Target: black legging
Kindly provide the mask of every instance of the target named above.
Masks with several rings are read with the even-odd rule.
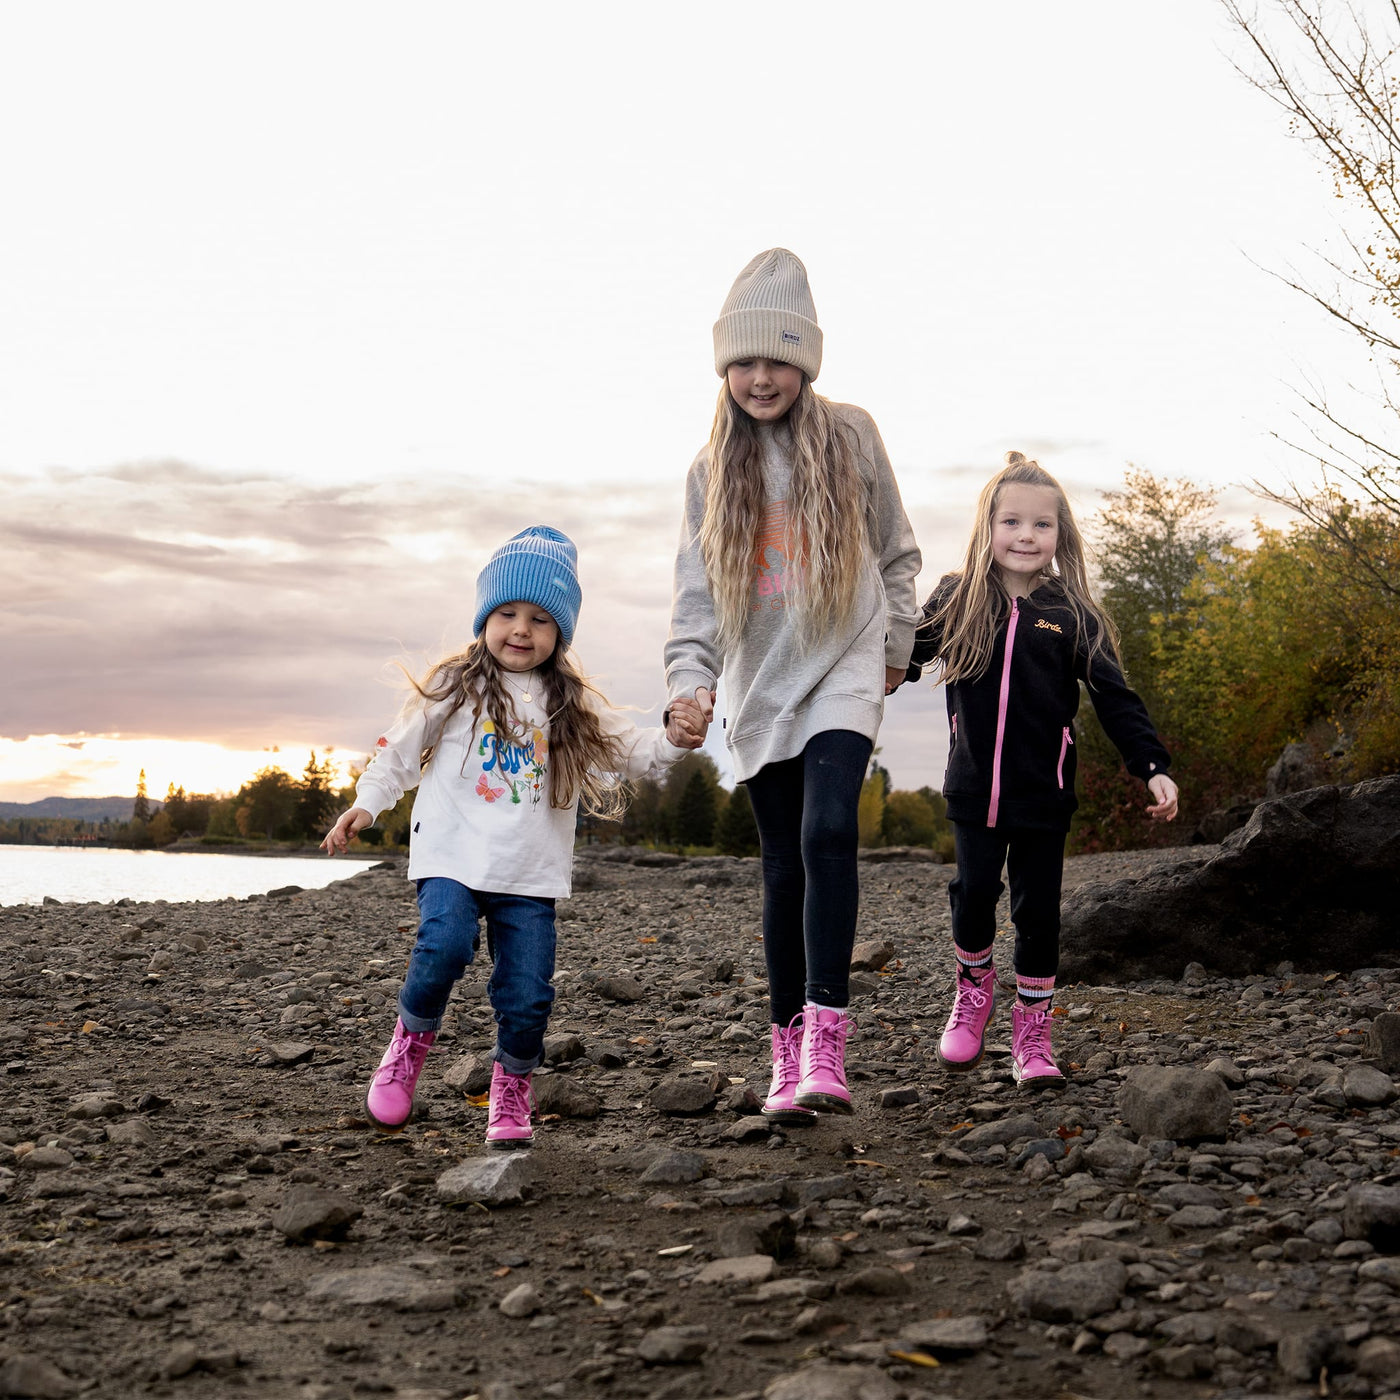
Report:
[[[815,734],[799,756],[764,766],[747,784],[761,843],[764,886],[763,933],[772,1022],[787,1026],[808,1001],[844,1008],[849,1000],[848,978],[858,905],[858,803],[873,741],[855,732],[836,730]]]

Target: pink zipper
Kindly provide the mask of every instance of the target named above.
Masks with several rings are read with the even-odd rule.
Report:
[[[1005,646],[1003,669],[1000,686],[998,715],[993,759],[991,795],[988,812],[987,827],[995,827],[999,808],[1001,759],[1008,704],[1012,654],[1016,629],[1019,616],[1018,599],[1013,598]]]
[[[951,732],[950,735],[950,745],[955,747],[957,739],[957,715],[953,714],[950,725]]]
[[[1068,747],[1074,743],[1070,730],[1067,725],[1063,730],[1062,744],[1057,769],[1057,784],[1063,790],[1063,768]]]

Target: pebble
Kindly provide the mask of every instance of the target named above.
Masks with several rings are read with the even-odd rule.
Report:
[[[446,1204],[478,1203],[489,1206],[516,1204],[522,1200],[524,1189],[534,1180],[529,1151],[498,1152],[490,1157],[467,1159],[436,1177],[435,1193],[438,1200]]]

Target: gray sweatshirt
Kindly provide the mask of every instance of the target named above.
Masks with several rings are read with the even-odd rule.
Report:
[[[709,591],[700,541],[709,466],[707,449],[696,457],[687,476],[685,512],[675,570],[671,629],[665,652],[668,693],[673,698],[714,686],[722,672],[726,675],[726,737],[738,781],[746,781],[765,765],[797,756],[817,732],[846,729],[875,739],[883,715],[885,667],[906,667],[919,614],[914,583],[922,561],[879,432],[869,415],[854,405],[833,405],[857,434],[867,549],[851,621],[844,631],[817,638],[804,650],[786,604],[793,585],[784,548],[791,469],[787,424],[759,425],[765,452],[765,515],[755,556],[751,610],[740,640],[726,655],[718,651],[716,610]]]

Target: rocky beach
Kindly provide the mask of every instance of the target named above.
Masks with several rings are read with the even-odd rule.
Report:
[[[387,862],[326,888],[212,903],[18,906],[0,909],[0,1396],[386,1396],[415,1400],[654,1397],[658,1400],[914,1400],[918,1397],[1400,1396],[1400,1017],[1400,955],[1377,955],[1378,966],[1328,966],[1329,931],[1319,927],[1315,957],[1227,978],[1199,959],[1165,977],[1061,985],[1056,1037],[1068,1087],[1034,1097],[1011,1082],[1006,1011],[998,1012],[984,1064],[965,1077],[942,1073],[934,1054],[953,976],[945,890],[953,868],[898,851],[864,862],[849,1064],[857,1113],[777,1133],[755,1112],[768,1078],[758,862],[597,848],[580,852],[574,898],[561,902],[558,989],[533,1151],[487,1154],[482,1141],[492,1027],[482,963],[461,984],[419,1090],[419,1118],[394,1138],[367,1131],[359,1101],[388,1035],[416,917],[402,862]],[[1066,891],[1206,862],[1220,848],[1077,857],[1066,864]]]

